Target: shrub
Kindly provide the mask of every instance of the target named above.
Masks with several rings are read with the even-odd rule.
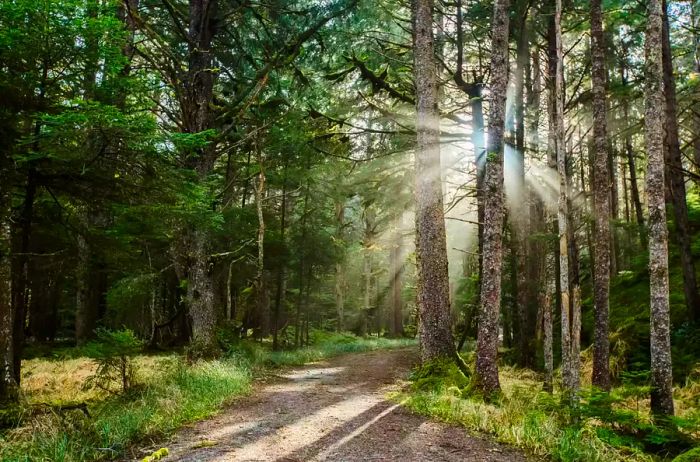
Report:
[[[97,341],[88,345],[87,349],[90,350],[98,366],[96,372],[88,378],[85,384],[86,388],[97,388],[110,393],[127,393],[135,386],[136,367],[132,357],[141,352],[145,343],[134,335],[133,331],[127,329],[118,331],[112,331],[100,328],[97,333]]]

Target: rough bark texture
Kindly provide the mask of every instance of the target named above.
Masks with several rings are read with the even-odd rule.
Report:
[[[663,83],[662,20],[662,9],[660,0],[649,0],[647,5],[648,9],[648,19],[645,44],[646,83],[645,94],[645,135],[648,158],[646,180],[646,192],[649,216],[649,225],[650,318],[651,380],[652,381],[651,408],[654,413],[672,415],[674,410],[672,395],[672,369],[670,339],[669,282],[668,280],[668,235],[664,191],[664,152],[663,148],[665,108]]]
[[[492,23],[491,72],[491,95],[488,125],[488,139],[484,183],[483,278],[481,288],[480,309],[477,344],[476,371],[476,383],[486,395],[500,390],[497,361],[497,353],[499,337],[498,326],[501,297],[501,278],[503,254],[504,187],[503,166],[503,141],[505,118],[506,91],[508,82],[508,70],[509,0],[495,0]]]
[[[260,338],[264,338],[267,334],[269,325],[268,321],[269,309],[269,299],[268,290],[266,282],[264,260],[265,234],[264,205],[266,178],[262,162],[260,162],[260,172],[255,181],[255,192],[256,208],[258,221],[256,275],[254,284],[255,290],[255,300],[256,316],[260,321],[258,326]]]
[[[17,384],[15,377],[13,358],[13,309],[11,301],[12,293],[11,248],[10,203],[10,189],[3,186],[0,190],[0,402],[15,401],[17,397]],[[6,166],[0,158],[0,180],[4,186],[8,183],[4,174]]]
[[[215,75],[212,60],[212,44],[216,29],[217,0],[189,0],[188,47],[188,68],[185,78],[184,89],[179,93],[183,132],[198,133],[212,128],[213,123],[212,106]],[[206,229],[195,229],[186,232],[186,241],[183,247],[186,251],[186,272],[188,279],[188,310],[192,325],[192,342],[195,349],[202,349],[197,354],[212,355],[217,349],[215,330],[217,316],[214,304],[214,286],[210,269],[209,249],[210,239]],[[186,152],[186,163],[203,179],[209,175],[216,159],[217,149],[213,142],[205,147],[197,149],[196,153]]]
[[[434,52],[433,27],[433,0],[413,0],[414,60],[417,115],[416,127],[417,143],[415,156],[416,232],[416,250],[418,274],[418,306],[420,317],[420,340],[422,361],[428,361],[443,357],[454,357],[455,351],[451,330],[452,324],[449,296],[448,268],[441,179],[437,76]]]
[[[675,223],[675,237],[679,246],[682,272],[683,276],[685,301],[689,312],[694,320],[700,320],[700,298],[698,291],[694,264],[691,249],[691,241],[690,228],[686,198],[686,191],[679,137],[679,130],[677,116],[676,90],[670,42],[670,35],[667,11],[666,0],[662,1],[663,13],[663,74],[665,95],[666,121],[665,155],[666,165],[666,182],[673,207]]]
[[[594,283],[594,336],[592,384],[604,390],[610,390],[609,351],[609,308],[610,274],[610,203],[608,194],[610,175],[608,167],[606,117],[606,90],[607,82],[605,64],[605,46],[602,21],[601,0],[591,0],[591,49],[592,71],[593,113],[593,136],[595,149],[594,172],[595,185],[593,185],[595,226]]]
[[[572,317],[572,308],[569,261],[569,215],[567,169],[567,156],[565,142],[565,133],[563,117],[564,110],[563,53],[561,30],[561,22],[562,4],[561,0],[556,0],[555,4],[554,25],[554,39],[556,55],[556,68],[553,92],[553,106],[555,110],[554,125],[554,137],[557,169],[560,182],[557,213],[559,244],[559,278],[561,305],[561,338],[562,360],[562,375],[563,387],[567,393],[575,392],[575,382],[572,332],[574,324]]]
[[[211,356],[217,354],[218,346],[216,339],[216,327],[217,317],[214,308],[214,288],[209,261],[210,245],[208,235],[200,231],[194,231],[190,241],[191,245],[191,263],[189,267],[187,297],[192,328],[192,353],[197,356]]]
[[[344,311],[345,305],[345,289],[346,285],[345,278],[345,270],[343,262],[338,262],[335,267],[335,301],[338,320],[337,325],[337,330],[341,333],[345,328]],[[339,242],[343,242],[344,237],[345,219],[345,202],[338,200],[335,205],[336,223],[337,227],[336,232],[336,237]]]
[[[394,337],[399,337],[403,335],[403,312],[402,287],[402,279],[404,259],[403,250],[403,240],[401,222],[397,220],[393,245],[390,254],[391,265],[390,272],[390,278],[391,305],[390,320],[391,332]]]
[[[529,0],[521,0],[518,5],[519,33],[517,44],[517,63],[515,77],[515,104],[514,108],[517,167],[517,182],[512,202],[519,205],[512,208],[515,237],[516,287],[517,323],[516,328],[519,353],[519,362],[522,367],[531,367],[532,357],[530,350],[530,335],[528,309],[528,285],[527,272],[529,224],[528,215],[530,198],[528,189],[525,185],[525,132],[524,99],[525,72],[529,65],[529,37],[528,24]]]
[[[277,283],[272,323],[273,343],[273,350],[279,349],[279,345],[278,332],[280,328],[280,318],[282,313],[286,289],[286,258],[280,261],[277,273]],[[280,211],[280,239],[285,256],[286,254],[286,237],[287,197],[287,166],[285,162],[281,204]]]
[[[553,324],[552,315],[556,297],[555,266],[555,253],[552,248],[547,248],[543,281],[544,282],[541,293],[540,300],[542,310],[543,354],[545,370],[545,375],[543,389],[550,394],[553,390],[553,372],[554,368],[553,351]]]

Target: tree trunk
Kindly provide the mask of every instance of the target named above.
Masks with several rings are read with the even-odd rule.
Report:
[[[544,282],[540,297],[540,302],[542,309],[543,353],[545,372],[545,377],[543,386],[544,392],[553,393],[553,372],[554,368],[553,351],[553,322],[552,318],[553,308],[556,304],[555,259],[555,253],[551,246],[546,246],[545,250],[546,254],[543,282]]]
[[[77,235],[77,254],[78,258],[76,270],[76,299],[75,330],[76,344],[83,345],[94,336],[94,331],[96,327],[98,314],[97,307],[97,301],[91,296],[95,292],[91,290],[93,275],[92,254],[88,235],[86,212],[81,212],[81,230]]]
[[[452,318],[450,308],[445,226],[443,206],[439,136],[440,124],[438,114],[438,87],[433,35],[433,0],[414,0],[412,14],[414,37],[414,65],[417,118],[416,122],[417,142],[415,153],[416,241],[416,251],[418,275],[418,295],[417,302],[420,315],[420,335],[421,357],[424,362],[446,357],[452,358],[457,354],[452,336]]]
[[[254,185],[257,215],[258,220],[257,245],[256,275],[254,284],[255,290],[256,314],[255,318],[261,320],[258,327],[259,331],[259,335],[262,340],[267,334],[269,323],[269,300],[265,275],[264,256],[264,241],[265,235],[264,206],[263,202],[265,195],[265,188],[266,178],[262,162],[259,158],[260,162],[260,171]]]
[[[666,1],[662,0],[663,14],[663,73],[665,97],[666,119],[666,136],[665,141],[666,181],[673,207],[676,239],[679,246],[682,272],[683,276],[685,301],[688,311],[693,320],[700,321],[700,302],[691,247],[691,239],[686,198],[686,191],[681,152],[679,141],[675,79],[673,73],[673,66],[670,41],[670,35]]]
[[[517,327],[516,325],[519,353],[519,362],[522,367],[531,367],[532,357],[530,350],[528,300],[528,284],[527,273],[529,222],[527,214],[530,200],[529,190],[525,185],[525,132],[524,99],[525,72],[529,64],[529,37],[528,24],[529,0],[521,0],[518,5],[519,31],[517,46],[517,64],[515,78],[515,97],[514,109],[516,150],[515,154],[517,158],[516,173],[517,184],[510,202],[519,206],[512,206],[515,239],[514,252],[516,279],[516,300]]]
[[[217,0],[189,0],[188,48],[188,68],[184,87],[179,93],[183,132],[189,133],[199,133],[212,128],[213,122],[212,108],[215,74],[212,58],[212,44],[216,30]],[[185,261],[187,266],[186,271],[189,277],[188,290],[189,313],[192,324],[192,341],[194,349],[203,349],[195,354],[211,355],[217,353],[216,328],[217,316],[214,303],[214,286],[210,269],[209,249],[211,245],[209,233],[199,225],[195,225],[193,231],[185,232],[191,237],[185,246],[190,250]],[[218,153],[214,142],[197,149],[196,153],[186,152],[186,165],[197,173],[198,179],[203,181],[212,171]]]
[[[503,141],[508,70],[509,0],[495,0],[492,24],[491,96],[488,126],[488,139],[484,183],[483,281],[481,287],[481,297],[477,344],[476,371],[476,382],[485,394],[489,395],[500,390],[497,361],[498,337],[498,325],[501,297],[501,278],[503,254],[503,245],[502,240],[504,212]]]
[[[393,245],[390,252],[390,282],[391,304],[390,323],[392,336],[400,338],[403,334],[403,309],[402,290],[403,257],[403,241],[401,221],[397,219]]]
[[[565,143],[564,112],[563,51],[561,31],[562,0],[556,0],[555,4],[554,25],[554,33],[556,68],[553,92],[553,102],[550,106],[555,110],[554,123],[554,137],[557,167],[560,183],[557,215],[559,242],[559,273],[561,321],[562,375],[563,386],[566,394],[573,395],[575,391],[575,376],[574,372],[575,362],[573,355],[573,335],[572,302],[570,294],[571,288],[569,262],[569,220],[567,166],[567,155]]]
[[[0,404],[6,402],[15,402],[18,398],[18,384],[15,379],[13,345],[14,331],[14,316],[12,302],[11,228],[11,192],[9,187],[3,186],[0,190]],[[9,167],[4,160],[0,157],[0,179],[3,185],[10,185],[7,171]]]
[[[216,329],[217,317],[214,308],[214,286],[209,261],[210,243],[208,234],[195,230],[189,243],[192,247],[190,253],[192,262],[189,268],[188,276],[187,297],[190,317],[192,324],[192,352],[193,356],[211,357],[218,353],[218,344],[216,338]]]
[[[346,284],[345,277],[344,262],[338,262],[335,266],[335,302],[338,321],[337,324],[337,331],[341,332],[345,330],[345,288]],[[343,245],[344,239],[345,217],[345,202],[338,200],[335,205],[336,225],[336,239],[338,239],[339,245]]]
[[[592,384],[604,390],[610,390],[609,351],[609,308],[610,274],[610,204],[608,192],[610,181],[610,173],[608,169],[606,118],[606,95],[607,79],[605,65],[605,45],[603,31],[601,0],[591,0],[591,45],[593,108],[593,134],[595,150],[594,173],[595,183],[592,187],[594,194],[595,237],[594,272],[594,336]]]
[[[693,126],[693,130],[694,136],[692,141],[693,149],[693,158],[696,172],[700,173],[700,86],[696,86],[695,95],[695,101],[692,112]],[[696,1],[691,1],[691,12],[694,29],[694,69],[696,73],[700,75],[700,4]]]
[[[646,181],[646,193],[649,216],[649,226],[650,319],[651,380],[652,384],[651,407],[654,414],[672,415],[674,411],[672,395],[672,370],[670,336],[669,283],[668,276],[668,232],[666,220],[664,169],[664,124],[665,112],[663,80],[663,30],[662,8],[660,0],[647,0],[648,18],[645,45],[646,81],[645,96],[645,136],[648,155]]]
[[[283,257],[280,262],[277,274],[277,287],[276,292],[272,326],[273,340],[273,350],[279,350],[278,332],[281,314],[284,300],[286,281],[286,244],[285,236],[286,234],[287,195],[287,165],[285,161],[280,218],[280,236],[283,252]]]

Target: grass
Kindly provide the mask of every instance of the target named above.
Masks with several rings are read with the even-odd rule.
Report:
[[[468,379],[459,377],[454,366],[449,364],[436,367],[426,373],[421,369],[414,373],[412,386],[394,397],[415,412],[447,422],[463,426],[472,431],[489,434],[499,441],[526,449],[531,454],[557,461],[586,462],[641,461],[672,460],[673,456],[697,443],[700,431],[695,408],[690,406],[686,398],[697,401],[699,395],[690,393],[689,386],[678,389],[676,395],[681,417],[675,422],[685,426],[682,433],[676,429],[668,430],[652,425],[648,410],[648,400],[644,400],[628,386],[617,387],[610,395],[583,392],[580,407],[574,408],[562,405],[560,396],[541,392],[541,378],[534,372],[505,366],[500,369],[502,395],[488,404],[471,390]]]
[[[89,357],[76,355],[76,351],[64,350],[59,358],[35,358],[23,363],[23,394],[20,418],[16,426],[0,433],[0,461],[43,461],[72,462],[111,459],[123,456],[129,447],[147,439],[157,440],[186,424],[209,417],[236,398],[243,396],[251,390],[255,374],[274,367],[303,364],[345,353],[407,346],[415,342],[407,340],[366,339],[344,334],[318,334],[315,345],[293,351],[273,352],[259,344],[242,342],[232,347],[224,359],[188,364],[182,356],[174,353],[166,355],[140,355],[133,358],[137,371],[137,386],[125,395],[114,395],[95,389],[85,389],[83,385],[96,369],[95,361]],[[88,402],[89,417],[78,410],[54,412],[29,413],[42,405],[64,405],[78,402]]]

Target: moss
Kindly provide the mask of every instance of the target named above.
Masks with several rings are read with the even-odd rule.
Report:
[[[674,458],[672,462],[700,462],[700,447],[697,447],[686,452]]]
[[[162,459],[168,456],[170,451],[166,448],[160,448],[148,456],[144,457],[141,462],[154,462]]]

